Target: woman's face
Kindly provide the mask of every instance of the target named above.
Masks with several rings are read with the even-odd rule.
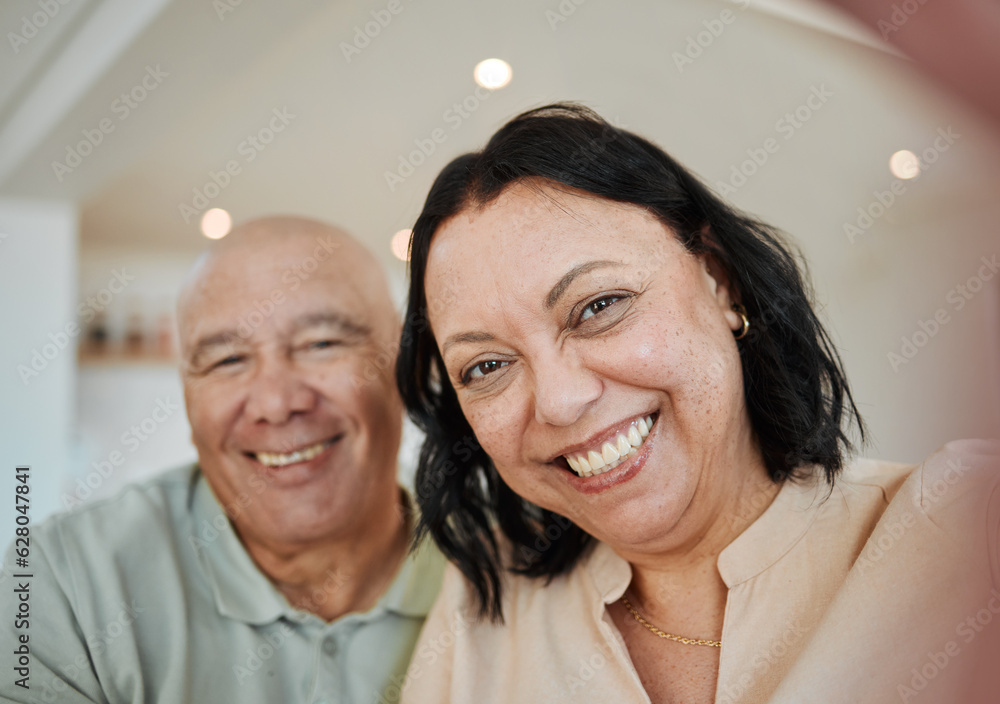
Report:
[[[726,511],[749,457],[756,455],[744,406],[740,362],[732,330],[740,328],[723,275],[711,260],[690,254],[668,228],[643,209],[572,191],[522,185],[513,186],[485,208],[467,210],[445,222],[432,239],[426,274],[426,295],[433,332],[467,420],[505,482],[522,497],[571,519],[592,535],[619,548],[670,549],[699,538]]]

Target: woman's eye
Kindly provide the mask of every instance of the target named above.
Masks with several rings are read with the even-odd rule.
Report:
[[[464,375],[463,382],[467,383],[473,379],[483,377],[500,369],[509,364],[509,362],[494,360],[489,360],[477,364],[468,370]]]
[[[586,306],[580,316],[580,323],[590,318],[611,306],[616,302],[620,300],[621,296],[608,296],[594,301]]]

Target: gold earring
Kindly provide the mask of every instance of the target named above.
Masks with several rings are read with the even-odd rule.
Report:
[[[742,319],[742,327],[738,333],[734,334],[734,340],[742,340],[746,335],[750,327],[750,323],[745,309],[741,304],[735,303],[732,306],[732,310],[738,313]]]

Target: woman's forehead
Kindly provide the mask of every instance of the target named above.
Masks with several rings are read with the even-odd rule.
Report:
[[[435,234],[430,247],[428,269],[466,268],[474,262],[517,267],[529,257],[534,260],[543,257],[556,259],[581,251],[610,251],[626,242],[630,248],[644,247],[659,248],[667,238],[667,228],[647,210],[636,205],[610,200],[574,189],[546,184],[529,183],[514,185],[488,204],[466,209],[444,222]]]

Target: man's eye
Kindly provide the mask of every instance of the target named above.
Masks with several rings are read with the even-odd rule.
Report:
[[[210,365],[212,369],[221,367],[226,366],[230,366],[239,363],[245,358],[241,355],[230,355]]]
[[[299,348],[305,351],[321,351],[330,349],[341,346],[343,342],[337,339],[328,338],[326,339],[320,339],[307,342]]]
[[[463,377],[463,382],[468,383],[477,378],[481,378],[498,370],[509,364],[509,362],[494,360],[488,360],[475,365],[468,370]]]
[[[580,323],[594,316],[613,305],[623,297],[620,296],[608,296],[596,300],[587,305],[583,310],[580,316]]]

